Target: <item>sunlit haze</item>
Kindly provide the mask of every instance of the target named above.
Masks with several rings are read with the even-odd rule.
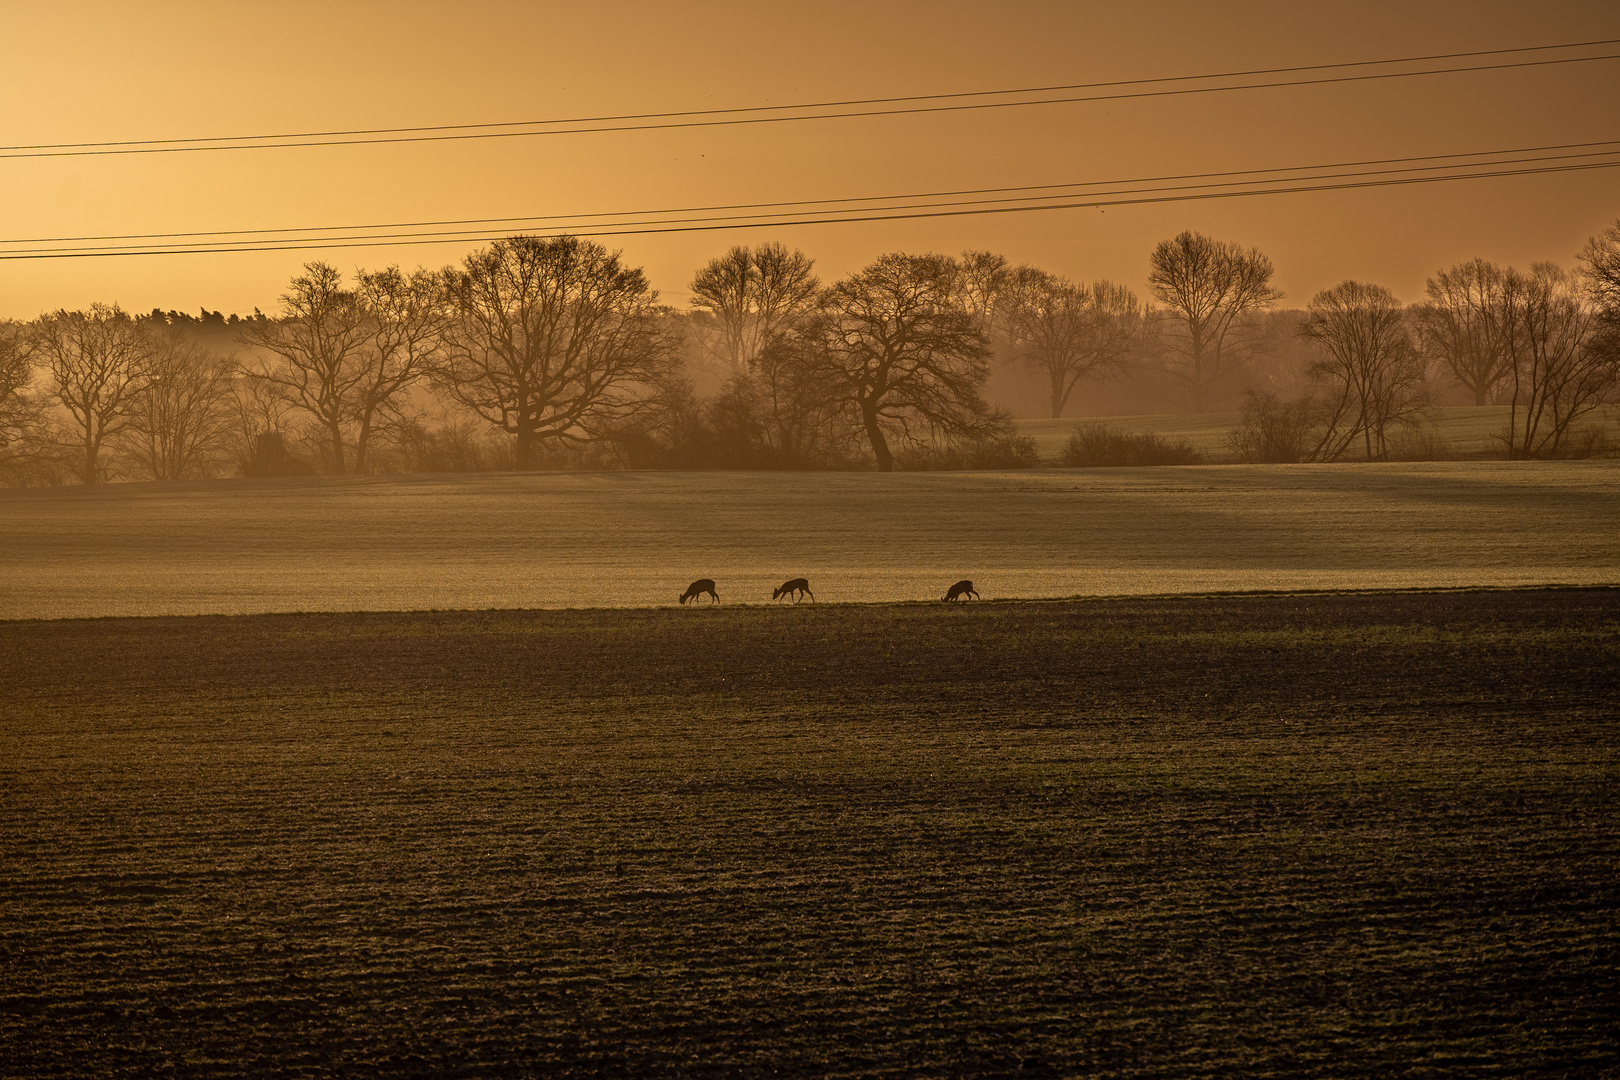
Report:
[[[1212,4],[1178,0],[1149,6],[1084,3],[711,5],[463,3],[217,5],[198,3],[12,5],[0,49],[0,142],[7,146],[447,125],[777,105],[1171,77],[1620,38],[1620,7],[1600,2],[1507,3]],[[1127,179],[1597,142],[1620,135],[1620,60],[1359,82],[971,111],[500,139],[0,160],[0,235],[11,249],[42,239],[603,213]],[[1620,213],[1617,172],[1601,169],[1436,184],[1023,213],[626,236],[605,240],[647,271],[666,302],[684,305],[693,270],[728,245],[777,238],[814,256],[825,279],[859,268],[881,252],[986,249],[1080,279],[1108,277],[1142,290],[1151,245],[1188,227],[1266,251],[1290,306],[1347,277],[1376,282],[1413,301],[1434,269],[1477,255],[1504,264],[1571,260],[1582,243]],[[421,246],[0,261],[0,316],[30,318],[45,310],[114,301],[128,310],[269,310],[303,261],[321,256],[342,267],[455,263],[479,243],[461,239]]]

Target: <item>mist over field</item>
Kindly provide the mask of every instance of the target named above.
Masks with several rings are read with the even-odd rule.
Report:
[[[691,579],[714,577],[723,603],[762,603],[784,579],[807,575],[818,601],[936,600],[958,578],[972,578],[985,596],[1026,598],[1248,590],[1410,588],[1620,582],[1620,462],[1571,462],[1185,468],[922,474],[575,473],[250,481],[0,491],[0,618],[256,612],[671,605]]]

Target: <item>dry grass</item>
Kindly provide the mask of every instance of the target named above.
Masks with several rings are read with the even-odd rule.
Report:
[[[1620,658],[1620,592],[1557,592],[628,611],[279,616],[0,624],[0,1041],[4,1076],[1245,1076],[1607,1076],[1620,1069],[1615,690]]]
[[[1620,461],[1597,462],[1161,468],[970,474],[518,474],[198,483],[0,491],[0,618],[258,611],[670,605],[693,578],[715,577],[725,603],[762,602],[786,578],[807,575],[821,601],[927,599],[966,576],[992,597],[1143,594],[1221,590],[1620,582]]]

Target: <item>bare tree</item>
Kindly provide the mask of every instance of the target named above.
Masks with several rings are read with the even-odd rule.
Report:
[[[715,333],[717,350],[732,377],[751,371],[767,343],[814,307],[820,281],[813,275],[813,261],[801,251],[770,241],[751,249],[737,245],[699,270],[690,285],[692,306],[705,314]]]
[[[1173,353],[1168,372],[1188,390],[1194,410],[1203,412],[1222,383],[1232,375],[1242,359],[1233,333],[1245,316],[1265,308],[1283,296],[1269,284],[1274,270],[1270,261],[1262,252],[1188,231],[1159,244],[1150,255],[1149,283],[1156,297],[1168,307],[1168,317],[1176,323],[1179,333],[1165,340]]]
[[[1127,288],[1104,280],[1080,287],[1061,277],[1025,268],[1005,304],[1016,355],[1047,378],[1052,418],[1059,418],[1080,379],[1122,369],[1127,359],[1137,350],[1142,337],[1142,315],[1136,296]]]
[[[277,357],[276,362],[260,364],[248,371],[248,375],[275,388],[295,410],[307,414],[321,430],[332,470],[341,475],[348,470],[348,423],[353,413],[353,395],[364,380],[364,366],[358,361],[369,332],[362,303],[355,291],[344,289],[340,272],[325,262],[306,263],[303,275],[293,278],[290,290],[280,298],[282,309],[278,318],[246,322],[240,336],[244,343],[262,348]]]
[[[881,471],[892,471],[894,460],[888,437],[916,438],[920,429],[937,436],[970,437],[995,425],[996,418],[979,393],[988,376],[986,334],[952,297],[959,267],[948,257],[889,254],[826,290],[820,314],[806,330],[804,346],[820,357],[839,385],[840,397],[858,416]]]
[[[101,456],[108,439],[124,428],[150,376],[150,343],[138,323],[118,307],[95,304],[87,311],[62,310],[42,316],[37,323],[37,348],[53,378],[50,400],[65,409],[72,419],[80,480],[89,485],[105,479]]]
[[[33,352],[35,344],[28,327],[14,320],[0,320],[0,466],[15,465],[30,457],[40,431],[42,404],[31,389],[34,378]]]
[[[732,380],[710,405],[708,420],[727,445],[721,448],[726,460],[740,465],[805,468],[850,461],[858,456],[862,435],[843,402],[843,383],[804,334],[782,333],[775,336],[756,359],[754,374]]]
[[[439,356],[441,339],[453,312],[443,275],[420,269],[407,275],[394,265],[376,272],[358,271],[353,289],[345,288],[340,272],[326,263],[310,263],[281,299],[283,310],[279,319],[246,323],[240,340],[270,351],[278,360],[249,371],[249,375],[275,388],[294,409],[311,417],[320,431],[334,472],[367,471],[376,435],[396,421],[408,390],[426,377]]]
[[[1620,318],[1620,218],[1601,233],[1589,239],[1579,256],[1589,297],[1605,315]]]
[[[1503,270],[1477,257],[1439,272],[1426,283],[1427,302],[1415,308],[1421,343],[1473,396],[1475,406],[1488,405],[1511,377],[1513,362],[1494,313],[1502,302]]]
[[[1614,367],[1620,366],[1620,219],[1591,239],[1579,255],[1587,300],[1596,308],[1595,327],[1587,347],[1594,353],[1593,362]],[[1608,400],[1615,400],[1612,393]]]
[[[286,445],[286,426],[290,403],[276,388],[261,380],[238,373],[231,386],[231,404],[236,426],[235,434],[236,454],[242,474],[246,476],[276,476],[298,471]]]
[[[121,440],[149,477],[162,481],[209,475],[233,431],[235,364],[188,340],[180,328],[158,331],[150,329],[151,350],[147,381],[135,398]]]
[[[517,467],[534,468],[545,440],[590,441],[601,437],[655,403],[654,388],[670,377],[677,347],[642,269],[623,266],[619,256],[594,243],[569,236],[546,238],[515,236],[470,256],[451,282],[459,315],[446,334],[446,360],[437,368],[437,379],[452,397],[516,438]]]
[[[1368,460],[1388,459],[1387,430],[1394,423],[1414,420],[1425,403],[1422,363],[1410,335],[1403,308],[1390,291],[1380,286],[1347,281],[1313,296],[1301,333],[1319,345],[1323,355],[1310,369],[1313,379],[1328,386],[1327,420],[1309,460],[1336,460],[1359,438]]]
[[[434,370],[442,355],[442,341],[455,316],[445,275],[420,269],[407,275],[393,265],[381,271],[358,274],[356,293],[364,316],[362,345],[351,357],[356,370],[348,410],[355,427],[355,466],[358,473],[367,469],[372,438],[383,428],[394,425],[400,418],[401,405],[407,392]]]
[[[1008,293],[1018,271],[1025,268],[1013,268],[1004,256],[989,251],[969,249],[963,252],[957,261],[957,273],[953,287],[953,296],[956,304],[969,314],[988,337],[994,340],[999,329],[1003,329]]]
[[[1575,279],[1552,263],[1537,263],[1526,274],[1511,268],[1504,273],[1500,299],[1495,308],[1495,322],[1512,360],[1510,425],[1506,441],[1510,458],[1540,458],[1564,456],[1576,422],[1603,404],[1614,392],[1620,380],[1620,357],[1600,347],[1592,347],[1599,322],[1597,311],[1585,302]]]

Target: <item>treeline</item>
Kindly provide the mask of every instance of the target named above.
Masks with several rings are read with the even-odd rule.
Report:
[[[1349,281],[1318,293],[1303,311],[1281,310],[1265,254],[1188,231],[1152,250],[1147,303],[1117,282],[1074,282],[984,251],[949,256],[890,254],[834,283],[821,282],[808,255],[776,243],[734,248],[697,271],[688,311],[663,306],[644,273],[596,243],[573,237],[508,237],[446,269],[359,271],[349,280],[327,263],[308,263],[268,317],[154,311],[138,317],[106,304],[0,324],[0,477],[11,483],[103,482],[111,479],[574,467],[697,468],[987,468],[1036,465],[1036,452],[997,400],[1058,417],[1105,386],[1204,412],[1241,396],[1246,403],[1231,449],[1244,461],[1386,459],[1396,433],[1419,423],[1437,395],[1460,390],[1475,403],[1513,406],[1503,452],[1512,458],[1589,454],[1597,444],[1580,422],[1620,390],[1620,221],[1588,243],[1574,272],[1544,263],[1522,271],[1475,260],[1435,274],[1423,303],[1403,307],[1385,287]],[[1070,463],[1187,459],[1088,428],[1069,449]]]

